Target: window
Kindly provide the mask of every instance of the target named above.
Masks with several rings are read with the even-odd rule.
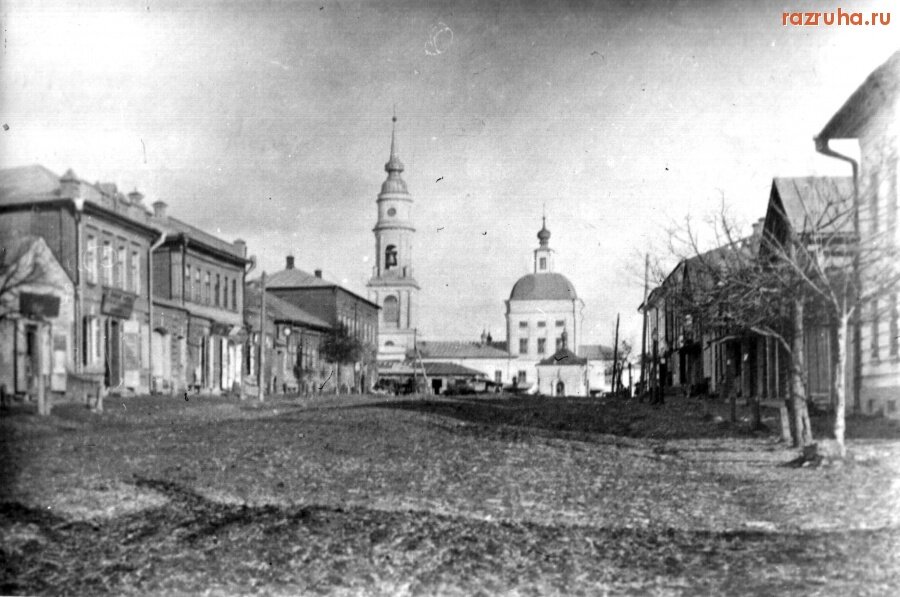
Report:
[[[520,338],[519,341],[519,354],[527,354],[528,350],[528,339],[526,338]]]
[[[216,274],[215,281],[214,293],[214,297],[213,302],[216,307],[220,306],[221,281],[221,274]]]
[[[231,306],[232,310],[237,310],[237,303],[236,298],[237,294],[236,285],[236,281],[232,278],[231,285]]]
[[[114,266],[114,287],[125,289],[126,287],[126,277],[127,273],[126,269],[127,251],[125,247],[119,247],[116,253],[116,258]]]
[[[502,371],[498,370],[495,370],[494,380],[497,384],[502,383]]]
[[[223,291],[222,308],[228,308],[229,304],[229,299],[228,292],[229,288],[227,275],[224,279]]]
[[[135,294],[140,294],[141,290],[141,263],[139,251],[133,249],[131,257],[131,289]]]
[[[545,328],[546,326],[546,322],[544,321],[540,321],[537,323],[537,327],[540,328]]]
[[[889,328],[890,356],[897,357],[900,352],[900,329],[898,329],[898,317],[900,317],[898,313],[898,297],[896,293],[890,294],[889,305],[890,310],[889,315]]]
[[[887,408],[886,407],[886,412],[890,414],[896,413],[897,410],[896,405],[896,400],[890,399],[892,400],[887,400],[886,404]]]
[[[557,327],[564,327],[565,325],[565,320],[556,320],[555,325]]]
[[[879,360],[879,315],[880,317],[878,299],[873,299],[872,304],[871,340],[871,354],[873,360]]]
[[[399,325],[400,315],[399,301],[396,296],[389,296],[385,298],[383,308],[383,316],[385,325],[389,327],[395,327]]]
[[[192,300],[192,289],[191,266],[186,264],[185,269],[183,297],[187,300]]]
[[[113,256],[112,246],[110,241],[104,241],[102,247],[100,267],[101,269],[101,281],[103,285],[110,286],[112,282]]]
[[[539,269],[544,271],[547,267],[547,261],[546,257],[541,257],[539,260]]]
[[[537,341],[537,350],[538,354],[543,354],[545,353],[546,343],[546,339],[544,338],[538,338]]]
[[[519,324],[519,328],[522,329],[526,329],[528,326],[528,322],[526,321],[520,321]]]
[[[517,380],[519,383],[523,383],[527,382],[527,372],[524,370],[518,370]]]
[[[385,270],[390,269],[393,267],[397,266],[398,261],[397,256],[397,249],[395,245],[388,245],[385,250]]]
[[[202,287],[201,286],[201,272],[198,267],[195,271],[193,293],[193,298],[194,302],[199,303],[201,302]]]
[[[208,270],[205,274],[205,284],[204,288],[205,294],[204,301],[207,305],[211,304],[211,295],[212,291],[211,282],[211,274]]]
[[[102,338],[100,322],[99,318],[91,316],[84,316],[82,323],[82,363],[87,366],[96,363],[101,360],[101,345]]]
[[[87,236],[84,258],[85,271],[87,282],[94,284],[97,282],[97,241],[96,237],[92,235]]]

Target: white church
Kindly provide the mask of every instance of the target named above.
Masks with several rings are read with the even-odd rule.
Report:
[[[480,379],[496,386],[510,386],[522,391],[547,395],[587,396],[590,391],[607,389],[608,350],[598,346],[580,346],[583,302],[578,296],[572,283],[563,275],[554,271],[554,251],[549,247],[550,233],[546,226],[546,216],[537,235],[539,246],[534,251],[534,270],[516,282],[506,303],[506,342],[495,342],[483,332],[479,341],[465,342],[426,341],[417,336],[417,307],[419,287],[413,272],[413,239],[415,231],[411,216],[413,200],[402,177],[404,166],[398,155],[395,115],[393,121],[390,156],[385,168],[387,175],[377,199],[377,220],[374,228],[376,259],[368,285],[368,299],[380,306],[378,344],[379,376],[397,378],[414,375],[417,367],[429,374],[431,391],[441,393],[456,379]]]

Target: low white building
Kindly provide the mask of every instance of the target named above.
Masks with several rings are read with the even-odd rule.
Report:
[[[536,367],[538,394],[555,397],[568,396],[585,397],[589,395],[588,371],[588,362],[586,358],[579,357],[565,347],[562,347],[551,356],[539,362]]]
[[[484,337],[481,342],[437,341],[420,341],[416,343],[417,355],[408,355],[425,364],[434,363],[448,363],[464,367],[482,373],[486,379],[499,384],[511,384],[518,373],[515,356],[495,346]]]

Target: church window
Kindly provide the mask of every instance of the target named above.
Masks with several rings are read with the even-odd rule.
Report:
[[[539,260],[539,268],[544,271],[547,267],[547,261],[546,257],[541,257]]]
[[[386,347],[392,347],[395,345],[394,342],[389,340],[390,341],[386,341],[385,344]]]
[[[537,323],[537,327],[540,328],[545,328],[546,326],[546,322],[544,321],[540,321]]]
[[[397,214],[395,213],[397,213],[395,208],[392,207],[388,209],[387,214],[388,216],[393,217]]]
[[[540,338],[538,339],[537,340],[537,350],[538,354],[543,354],[545,353],[546,343],[546,339],[544,338]]]
[[[528,350],[528,339],[526,338],[520,338],[519,341],[519,354],[527,354]]]
[[[558,327],[564,327],[565,325],[565,321],[563,320],[556,320],[555,324],[557,328]]]
[[[528,322],[526,321],[520,321],[519,323],[519,327],[522,328],[527,328],[528,326]]]
[[[385,252],[385,269],[389,269],[393,267],[397,266],[398,261],[397,256],[397,249],[395,245],[387,245]]]
[[[383,315],[385,326],[395,327],[399,325],[400,315],[399,301],[396,296],[389,296],[385,298],[383,308]]]
[[[523,383],[527,382],[527,372],[524,370],[519,370],[518,373],[517,379],[519,383]]]

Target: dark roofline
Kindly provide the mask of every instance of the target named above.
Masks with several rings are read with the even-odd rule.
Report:
[[[125,227],[145,233],[149,232],[158,239],[162,234],[162,230],[150,224],[143,223],[99,205],[89,200],[85,200],[82,212],[96,214],[113,221]],[[61,197],[52,199],[37,201],[28,201],[28,200],[0,205],[0,212],[8,212],[26,209],[30,211],[36,206],[44,207],[45,206],[66,208],[74,215],[77,211],[73,198]]]
[[[171,233],[167,232],[164,245],[184,243],[188,247],[196,247],[218,257],[222,257],[233,262],[237,265],[244,266],[250,262],[249,258],[242,257],[205,243],[183,232],[177,232]]]
[[[867,115],[880,110],[888,103],[890,90],[885,89],[883,83],[886,78],[891,76],[890,69],[896,71],[900,62],[900,51],[893,54],[883,63],[873,70],[831,118],[815,138],[818,142],[830,139],[855,138],[859,133],[859,125],[867,119]],[[893,91],[897,93],[896,86]]]
[[[380,310],[382,308],[377,304],[349,290],[338,284],[329,282],[323,280],[323,284],[312,285],[286,286],[281,285],[273,287],[267,286],[267,291],[298,290],[310,291],[311,290],[326,290],[330,291],[339,290],[351,296],[360,301]]]

